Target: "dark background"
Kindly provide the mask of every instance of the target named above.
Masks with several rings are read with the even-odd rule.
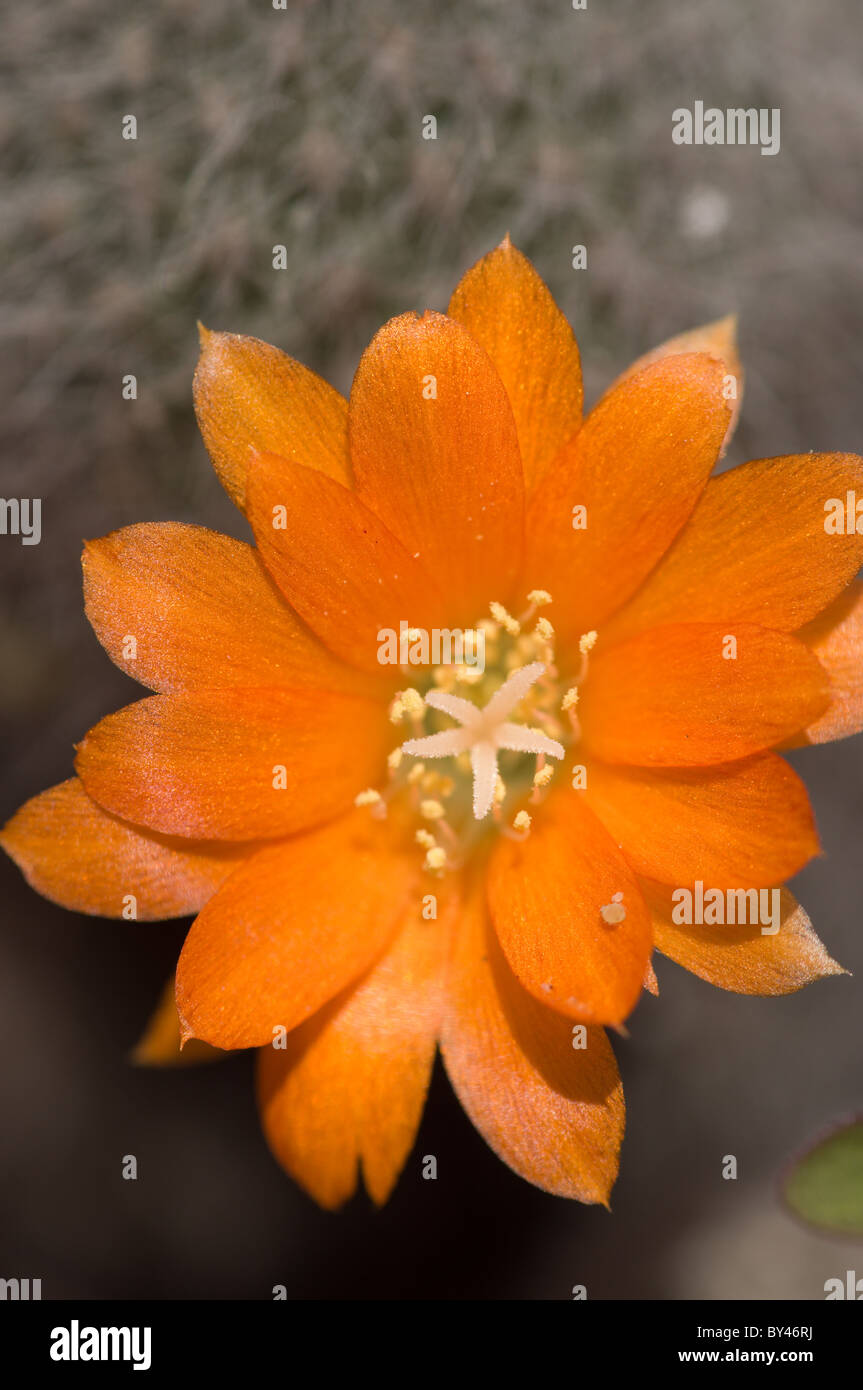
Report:
[[[630,360],[665,337],[736,308],[748,375],[743,417],[729,460],[816,449],[860,451],[863,445],[862,16],[858,0],[723,0],[722,4],[597,0],[575,13],[567,0],[290,3],[182,0],[141,5],[113,0],[66,0],[48,7],[6,6],[0,74],[0,146],[7,175],[2,201],[3,495],[43,498],[42,545],[0,536],[1,816],[71,772],[72,744],[102,715],[137,696],[100,650],[81,613],[80,541],[137,520],[188,519],[244,536],[246,524],[221,492],[196,432],[191,403],[197,320],[273,340],[347,390],[360,350],[386,316],[412,308],[444,308],[458,275],[508,230],[550,285],[580,336],[589,400]],[[30,893],[11,863],[0,864],[3,928],[0,979],[0,1276],[42,1278],[44,1297],[266,1298],[278,1282],[295,1298],[566,1298],[578,1282],[595,1298],[822,1298],[824,1280],[859,1264],[863,1250],[806,1232],[782,1209],[777,1180],[793,1151],[841,1115],[863,1108],[861,1017],[861,741],[796,755],[811,790],[825,851],[794,886],[832,953],[857,973],[779,1000],[737,999],[658,961],[661,998],[640,1004],[627,1041],[616,1040],[630,1109],[613,1214],[548,1197],[515,1179],[472,1131],[438,1070],[416,1150],[388,1208],[378,1215],[363,1196],[340,1215],[321,1214],[274,1165],[257,1128],[248,1056],[178,1073],[136,1071],[126,1060],[182,944],[183,925],[112,923],[67,914]],[[781,107],[781,151],[672,145],[671,110],[699,99],[707,105]],[[587,244],[589,270],[570,269],[572,244]],[[121,376],[138,375],[139,400],[121,400]],[[121,1180],[122,1155],[138,1156],[138,1182]],[[124,114],[138,116],[138,142],[119,138]],[[438,1156],[438,1181],[421,1180],[421,1156]],[[738,1156],[739,1181],[721,1180],[724,1154]],[[288,246],[289,270],[272,271],[273,244]],[[420,139],[426,113],[438,116],[438,142]]]

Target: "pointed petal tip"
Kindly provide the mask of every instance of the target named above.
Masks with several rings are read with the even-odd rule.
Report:
[[[211,331],[199,320],[197,326],[200,348],[203,353],[213,335]]]
[[[715,321],[707,327],[713,330],[716,339],[732,354],[736,354],[737,346],[739,317],[737,312],[733,312]]]
[[[401,1172],[395,1172],[384,1184],[371,1182],[363,1165],[363,1184],[370,1199],[376,1209],[381,1210],[388,1204]]]

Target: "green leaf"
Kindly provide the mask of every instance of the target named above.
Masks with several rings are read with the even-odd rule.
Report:
[[[841,1234],[863,1236],[863,1119],[858,1119],[841,1127],[819,1142],[795,1164],[785,1181],[784,1190],[785,1199],[794,1212],[808,1222],[824,1230]]]

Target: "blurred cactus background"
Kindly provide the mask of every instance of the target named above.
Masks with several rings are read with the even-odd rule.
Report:
[[[64,0],[53,6],[6,5],[0,100],[3,399],[3,497],[42,497],[42,544],[1,536],[0,713],[4,743],[0,816],[71,771],[73,744],[100,715],[136,697],[136,687],[110,665],[82,617],[80,541],[138,520],[181,519],[248,534],[210,470],[191,409],[197,321],[271,340],[347,391],[360,351],[383,320],[406,309],[443,308],[460,273],[507,232],[534,261],[579,334],[590,402],[620,368],[663,338],[736,309],[747,376],[742,421],[728,461],[814,449],[863,451],[863,102],[860,0],[592,0],[579,12],[566,0],[286,0],[156,0],[148,6]],[[796,889],[831,952],[859,977],[828,980],[791,999],[762,1001],[723,995],[659,959],[660,1000],[644,999],[617,1049],[629,1101],[629,1127],[612,1215],[543,1196],[508,1173],[474,1135],[438,1071],[417,1148],[389,1208],[378,1216],[363,1197],[339,1218],[320,1214],[277,1170],[256,1127],[248,1057],[168,1074],[131,1069],[126,1059],[182,943],[183,925],[108,923],[67,914],[34,896],[3,861],[0,1275],[43,1278],[43,1297],[267,1298],[279,1282],[291,1297],[566,1298],[577,1283],[593,1298],[814,1298],[856,1258],[851,1248],[795,1224],[779,1199],[779,1173],[793,1151],[863,1099],[861,741],[794,756],[811,789],[826,854],[802,875]],[[693,104],[780,108],[781,152],[768,158],[755,147],[681,147],[671,143],[672,109]],[[122,1155],[138,1156],[138,1182],[121,1180]],[[421,1180],[424,1153],[438,1156],[438,1181]],[[138,400],[121,398],[123,375],[137,376]],[[738,1157],[738,1181],[721,1179],[726,1154]],[[584,244],[588,269],[572,269],[572,246]],[[121,138],[125,115],[137,117],[137,141]],[[287,247],[287,269],[273,270],[274,245]],[[427,114],[437,117],[437,140],[421,138]]]

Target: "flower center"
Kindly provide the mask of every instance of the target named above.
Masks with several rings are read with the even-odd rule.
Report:
[[[490,604],[490,617],[478,623],[465,647],[474,660],[428,666],[420,680],[394,697],[389,715],[404,737],[388,758],[389,782],[383,791],[368,789],[357,796],[355,804],[371,806],[373,816],[384,817],[396,801],[419,820],[414,839],[425,852],[424,868],[435,874],[461,867],[476,844],[493,829],[512,838],[526,838],[533,820],[526,806],[542,802],[567,750],[580,736],[577,714],[578,684],[583,681],[596,634],[590,632],[580,639],[581,661],[575,684],[564,686],[557,669],[554,626],[537,611],[552,602],[549,593],[536,589],[529,594],[527,610],[515,618],[498,603]]]

